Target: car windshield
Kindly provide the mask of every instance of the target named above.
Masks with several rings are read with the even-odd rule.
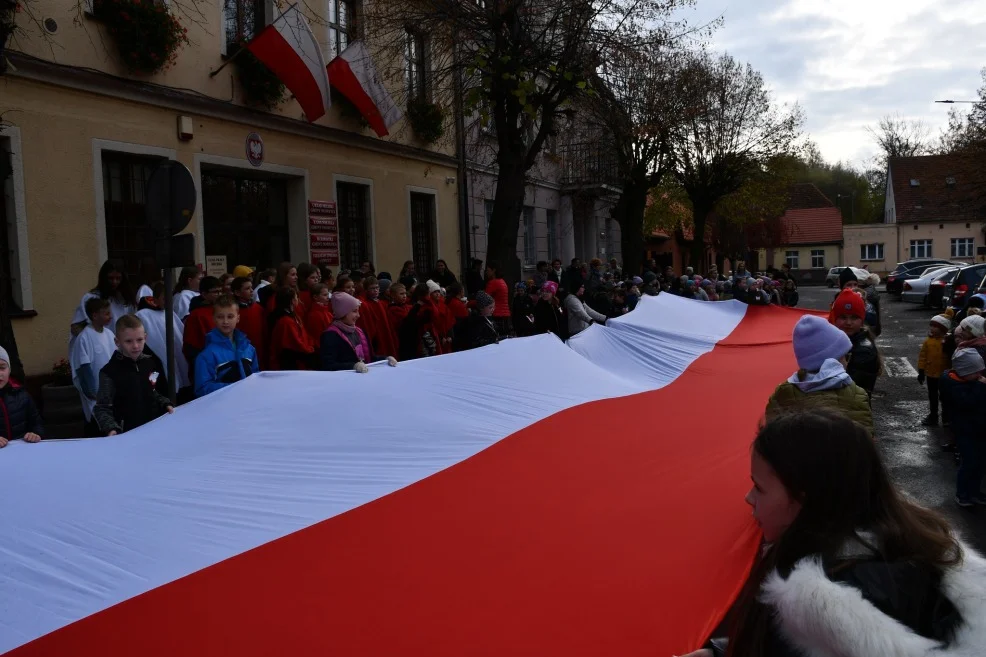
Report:
[[[947,267],[944,265],[935,265],[924,270],[921,274],[921,278],[932,276],[941,272],[942,268],[943,269]]]

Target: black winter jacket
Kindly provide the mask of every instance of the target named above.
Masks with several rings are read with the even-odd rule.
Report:
[[[970,610],[957,607],[962,598],[956,594],[954,581],[969,578],[961,572],[971,564],[961,564],[945,577],[934,567],[907,561],[888,562],[873,557],[830,564],[819,564],[810,560],[798,563],[793,574],[785,579],[775,576],[765,582],[760,604],[769,604],[773,612],[765,641],[763,657],[799,657],[811,648],[820,654],[845,655],[855,657],[863,655],[911,655],[890,648],[897,643],[917,635],[943,646],[942,657],[951,655],[950,648],[961,652],[962,646],[952,645],[958,628],[965,623],[981,626],[984,620],[963,617]],[[726,640],[713,640],[710,644],[716,657],[725,655]],[[982,564],[982,558],[969,551],[973,569]],[[867,612],[874,607],[882,616],[873,617]],[[879,635],[880,642],[865,645]],[[855,625],[846,621],[854,618]]]
[[[474,312],[470,312],[468,316],[457,320],[453,334],[453,347],[456,352],[477,348],[499,342],[499,335],[495,326],[491,320]]]
[[[99,375],[99,386],[94,416],[103,435],[113,431],[120,433],[134,429],[163,415],[171,404],[167,396],[168,384],[161,362],[153,353],[146,351],[135,361],[116,350],[108,364],[104,366]]]
[[[849,356],[849,362],[847,368],[847,372],[856,384],[865,390],[871,395],[873,391],[880,368],[878,352],[868,333],[864,330],[850,337],[853,346]]]
[[[534,309],[535,327],[537,333],[545,333],[549,332],[553,333],[558,337],[564,341],[567,337],[567,319],[560,304],[556,305],[542,299],[537,302]]]
[[[978,381],[967,382],[954,379],[951,371],[945,371],[940,380],[940,388],[942,400],[950,410],[952,432],[957,436],[986,439],[986,384]]]
[[[0,389],[0,414],[2,418],[0,422],[0,435],[10,440],[22,439],[27,432],[35,433],[44,438],[44,431],[40,415],[35,404],[27,391],[19,385],[9,381],[6,386]]]

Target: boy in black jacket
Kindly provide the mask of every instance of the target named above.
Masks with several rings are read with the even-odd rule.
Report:
[[[125,315],[118,320],[115,330],[117,350],[100,372],[99,386],[94,416],[102,433],[111,436],[136,428],[174,410],[168,397],[168,383],[161,362],[152,352],[144,349],[146,334],[141,320],[133,315]]]
[[[10,364],[8,354],[4,348],[0,347],[0,448],[5,447],[12,440],[20,439],[27,443],[36,443],[40,441],[44,433],[39,413],[32,399],[26,390],[18,384],[10,380]]]
[[[957,440],[960,457],[960,465],[958,469],[955,501],[961,507],[967,508],[976,505],[986,506],[986,497],[981,488],[982,480],[986,466],[986,381],[983,377],[984,360],[975,349],[957,349],[952,358],[952,369],[941,376],[940,391],[943,401],[947,401],[951,416],[951,427]]]

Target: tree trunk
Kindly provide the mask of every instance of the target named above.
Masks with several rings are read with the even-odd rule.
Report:
[[[486,261],[487,266],[490,262],[497,263],[499,275],[505,279],[510,287],[522,279],[521,262],[517,255],[518,238],[521,213],[523,209],[526,189],[526,177],[521,158],[501,155],[498,159],[498,170],[493,209],[487,233],[488,239]]]
[[[707,269],[705,259],[706,251],[705,234],[707,219],[711,213],[714,205],[703,200],[698,202],[693,201],[693,224],[694,228],[693,237],[691,248],[691,256],[689,266],[693,267],[696,273],[703,273]]]
[[[623,269],[626,277],[640,274],[642,270],[645,242],[643,231],[644,216],[649,188],[649,181],[645,178],[641,179],[637,178],[624,181],[623,189],[618,202],[613,212],[613,217],[619,224],[621,228],[621,242],[623,261]]]

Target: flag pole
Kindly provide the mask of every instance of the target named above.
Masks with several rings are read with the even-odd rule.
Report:
[[[209,73],[209,77],[212,78],[219,74],[222,70],[240,55],[243,51],[247,49],[245,44],[240,48],[234,54],[226,59],[221,66]],[[289,11],[297,8],[297,3],[292,3],[276,18],[269,24],[265,28],[272,26],[282,19]]]

